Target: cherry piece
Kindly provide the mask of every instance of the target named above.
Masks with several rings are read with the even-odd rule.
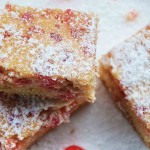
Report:
[[[6,4],[5,8],[7,11],[11,11],[11,4]]]
[[[31,22],[33,20],[33,16],[31,12],[26,12],[28,13],[23,13],[21,17],[23,19],[28,22]]]
[[[84,149],[78,146],[74,145],[70,146],[64,149],[67,150],[84,150]]]
[[[67,9],[65,12],[65,14],[64,21],[67,23],[71,23],[69,22],[73,21],[74,16],[75,16],[72,10],[71,9]]]
[[[8,31],[5,31],[4,36],[4,38],[10,37],[10,33],[9,35]]]
[[[60,122],[58,117],[53,117],[52,120],[52,124],[51,122],[53,128],[54,127],[55,127],[59,125],[59,121]]]
[[[56,20],[62,20],[62,14],[60,13],[58,13],[55,17]]]
[[[21,79],[17,79],[15,82],[15,84],[19,85],[23,85],[22,86],[27,84],[31,84],[32,82],[32,81],[28,79],[23,78]]]
[[[57,42],[58,42],[62,41],[62,37],[58,34],[52,33],[50,33],[50,37],[53,39]]]
[[[33,26],[28,29],[28,30],[33,32],[36,33],[40,33],[40,34],[44,33],[44,30],[40,28]]]

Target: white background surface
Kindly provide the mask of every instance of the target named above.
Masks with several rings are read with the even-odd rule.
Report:
[[[39,142],[32,146],[31,150],[64,150],[64,148],[70,145],[79,145],[87,150],[145,150],[147,149],[139,137],[125,118],[121,114],[116,108],[113,103],[110,96],[104,86],[97,80],[97,86],[96,93],[97,101],[93,105],[85,106],[72,117],[70,124],[64,124],[41,139]],[[109,49],[130,36],[145,25],[150,21],[150,0],[11,0],[8,2],[12,2],[17,4],[33,6],[34,7],[65,8],[70,8],[85,11],[92,11],[98,14],[100,20],[99,31],[100,31],[97,49],[97,59],[102,54],[106,53]],[[126,20],[126,16],[128,12],[136,9],[139,13],[139,15],[135,21],[130,22]],[[5,3],[9,0],[0,0],[0,7],[4,7]],[[71,134],[70,131],[75,128],[75,133]]]

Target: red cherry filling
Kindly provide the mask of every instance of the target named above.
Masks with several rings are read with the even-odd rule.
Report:
[[[50,88],[52,88],[58,83],[57,80],[54,80],[50,78],[45,76],[46,77],[38,75],[37,79],[40,79],[39,84],[40,82],[40,86]]]
[[[54,127],[58,126],[60,122],[58,117],[53,117],[55,118],[52,118],[51,126]]]
[[[23,79],[17,79],[15,82],[16,85],[20,85],[21,86],[25,85],[30,84],[33,82],[29,79],[21,78]]]
[[[60,120],[59,116],[55,115],[57,116],[49,114],[46,118],[47,118],[47,121],[51,121],[45,126],[49,128],[54,128],[58,126],[60,124]]]
[[[66,91],[62,91],[58,96],[59,100],[60,99],[68,100],[74,98],[76,96],[72,93],[70,92],[72,91],[67,90]]]
[[[0,68],[0,73],[4,73],[4,72],[1,66]]]

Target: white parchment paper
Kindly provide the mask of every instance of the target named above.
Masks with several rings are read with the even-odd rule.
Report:
[[[121,114],[116,108],[112,101],[111,97],[105,88],[99,80],[97,80],[97,84],[96,95],[97,101],[92,105],[86,106],[84,107],[74,115],[73,115],[69,124],[64,124],[58,128],[49,133],[30,148],[32,150],[64,150],[64,148],[70,145],[78,145],[88,150],[147,150],[147,149],[139,137],[125,118]],[[97,48],[97,60],[103,54],[110,50],[114,46],[125,39],[129,37],[147,24],[150,20],[150,0],[9,0],[12,3],[37,7],[62,8],[70,8],[83,11],[91,11],[97,13],[100,19],[99,30],[99,36]],[[128,12],[133,10],[137,10],[139,14],[136,20],[132,21],[127,21],[126,16]],[[8,0],[0,0],[0,7],[4,9],[4,6],[8,1]],[[74,131],[72,134],[72,128]]]

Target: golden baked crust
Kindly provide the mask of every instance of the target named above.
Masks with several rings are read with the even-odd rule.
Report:
[[[111,94],[113,95],[115,103],[117,104],[120,109],[126,116],[130,121],[141,136],[147,145],[150,146],[150,27],[147,26],[132,37],[124,42],[104,56],[102,58],[100,61],[100,74],[101,78],[104,82]]]
[[[42,101],[40,100],[38,101],[33,98],[34,99],[27,100],[22,97],[22,98],[15,96],[16,97],[11,97],[3,93],[1,93],[0,104],[0,141],[2,150],[21,150],[25,149],[29,146],[35,141],[50,130],[58,126],[62,123],[64,122],[68,122],[71,113],[75,111],[80,105],[84,103],[80,101],[80,102],[75,101],[65,106],[64,106],[57,108],[52,107],[50,101]]]
[[[69,86],[70,91],[81,91],[80,95],[82,95],[92,101],[94,98],[94,89],[95,83],[94,79],[95,69],[95,63],[97,26],[98,20],[93,14],[80,12],[69,9],[64,11],[57,9],[36,9],[28,7],[24,7],[8,4],[6,4],[6,10],[0,11],[0,59],[0,73],[2,80],[0,90],[10,93],[14,91],[26,94],[39,94],[40,92],[49,97],[58,98],[53,95],[57,89],[61,90]],[[13,85],[14,89],[10,89]],[[29,87],[33,88],[30,91]],[[72,97],[76,99],[76,96]],[[67,98],[71,100],[71,97]]]

